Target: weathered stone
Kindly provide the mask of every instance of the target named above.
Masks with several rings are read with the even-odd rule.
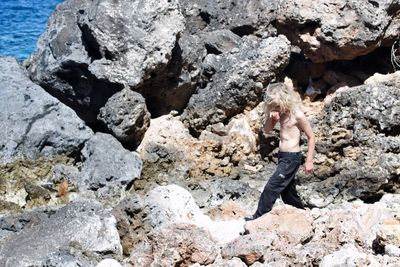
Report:
[[[258,31],[261,32],[267,31],[271,23],[276,17],[276,12],[279,8],[279,2],[273,1],[258,1],[252,0],[245,2],[235,0],[229,3],[222,1],[216,2],[202,1],[194,0],[196,1],[180,0],[182,12],[186,18],[186,29],[192,34],[201,31],[213,31],[221,29],[227,29],[240,36],[248,35]]]
[[[179,71],[180,64],[175,64],[180,55],[179,48],[176,44],[184,27],[184,19],[180,12],[177,1],[113,1],[89,2],[82,0],[68,0],[60,4],[55,13],[49,18],[49,26],[38,42],[38,50],[26,63],[32,79],[40,84],[47,90],[75,109],[88,122],[96,124],[96,118],[99,110],[113,94],[125,87],[140,87],[146,80],[150,80],[168,70],[175,73]],[[152,90],[157,90],[157,94],[172,94],[177,93],[168,91],[171,86],[166,86],[162,83],[157,86],[137,88],[145,95]],[[174,62],[173,67],[178,66],[178,70],[170,69],[169,62]]]
[[[288,63],[290,48],[288,40],[284,36],[272,37],[260,40],[256,38],[245,36],[239,48],[223,56],[207,55],[213,58],[210,68],[214,68],[212,78],[205,88],[200,90],[191,97],[187,107],[182,115],[182,119],[192,130],[198,134],[209,125],[225,121],[237,114],[241,112],[247,107],[255,107],[262,99],[263,87],[274,79],[276,74],[282,70]]]
[[[91,252],[99,256],[103,253],[118,256],[122,253],[119,236],[117,231],[115,218],[99,204],[95,202],[84,202],[67,205],[54,212],[49,214],[38,223],[30,227],[26,227],[17,233],[9,236],[0,243],[0,263],[4,266],[40,266],[44,264],[50,254],[64,248],[74,246],[78,246],[83,251]]]
[[[307,211],[301,210],[288,205],[281,205],[283,206],[276,207],[270,212],[255,220],[247,222],[245,228],[250,234],[260,232],[264,233],[269,232],[273,232],[277,234],[281,240],[285,240],[290,244],[296,245],[305,242],[313,237],[313,225],[312,227],[313,220]]]
[[[292,0],[288,0],[281,3],[276,25],[279,33],[285,34],[292,43],[300,47],[307,57],[314,62],[323,62],[337,60],[351,60],[357,57],[371,52],[379,46],[386,33],[387,28],[394,18],[399,7],[396,3],[387,1],[377,3],[375,2],[355,1],[342,0],[338,1],[326,0],[297,2]],[[397,27],[392,27],[398,31],[398,21],[396,23]],[[393,38],[388,35],[388,39]]]
[[[210,218],[202,213],[190,193],[181,187],[174,185],[170,185],[166,186],[160,186],[152,190],[147,194],[145,202],[148,209],[148,219],[150,224],[153,228],[165,226],[174,223],[190,223],[202,227],[208,226],[211,222]]]
[[[342,89],[338,90],[326,105],[322,113],[314,119],[315,130],[317,138],[315,170],[313,178],[307,177],[300,173],[300,183],[305,185],[299,187],[302,196],[312,205],[321,207],[335,201],[359,198],[369,202],[377,201],[385,192],[395,192],[398,188],[398,184],[393,179],[400,174],[400,161],[396,156],[400,150],[399,126],[400,118],[400,90],[395,87],[389,87],[379,84],[375,84]],[[314,193],[305,193],[311,189]]]
[[[120,237],[124,255],[128,256],[136,245],[147,239],[146,238],[147,234],[153,229],[149,224],[146,224],[146,220],[147,214],[145,210],[144,200],[138,195],[132,195],[134,196],[129,196],[123,199],[117,206],[113,208],[112,212],[117,221],[117,227]]]
[[[359,266],[366,265],[371,262],[369,262],[365,253],[360,253],[354,245],[349,245],[351,246],[344,246],[342,249],[324,257],[319,266],[324,267],[329,267],[345,265],[346,266]]]
[[[199,263],[203,265],[207,265],[213,263],[219,253],[219,250],[209,233],[205,230],[194,225],[182,224],[174,224],[165,228],[161,228],[149,234],[149,245],[143,249],[139,248],[132,253],[129,260],[129,266],[173,266],[177,265],[182,266],[188,266],[194,263]]]
[[[76,177],[77,181],[74,181],[82,193],[94,194],[98,198],[109,205],[113,203],[117,203],[125,197],[125,191],[131,187],[134,180],[140,177],[142,166],[142,161],[136,153],[126,150],[122,146],[113,136],[98,132],[86,142],[81,154],[82,160],[80,174]]]
[[[230,259],[234,257],[238,257],[248,265],[251,265],[257,261],[264,261],[264,256],[273,245],[274,240],[279,237],[276,234],[271,232],[272,233],[255,233],[239,237],[233,241],[228,244],[222,249],[221,254],[224,259]]]
[[[49,157],[64,154],[70,154],[77,153],[83,143],[94,134],[85,124],[82,120],[78,118],[74,111],[69,108],[47,93],[40,87],[30,81],[22,67],[18,64],[16,60],[11,58],[0,58],[0,82],[1,86],[0,103],[0,128],[3,129],[0,133],[0,163],[8,163],[20,158],[36,159],[44,156]]]
[[[98,118],[123,145],[130,148],[136,148],[140,143],[144,135],[150,124],[150,114],[147,110],[144,98],[138,93],[126,88],[110,97],[104,107],[101,108]]]

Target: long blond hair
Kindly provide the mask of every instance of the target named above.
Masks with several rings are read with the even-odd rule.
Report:
[[[290,115],[293,115],[297,110],[301,110],[302,106],[301,98],[299,96],[293,89],[288,87],[285,83],[276,83],[272,84],[269,84],[266,90],[264,97],[265,110],[267,115],[271,112],[271,105],[275,104],[279,105],[283,109],[289,111]]]

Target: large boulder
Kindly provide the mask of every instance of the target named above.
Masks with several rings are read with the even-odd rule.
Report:
[[[399,6],[397,2],[389,1],[363,1],[359,0],[355,1],[343,0],[338,1],[330,0],[306,1],[285,0],[281,4],[275,25],[280,33],[285,34],[292,43],[299,46],[308,58],[315,62],[324,62],[338,60],[351,60],[359,56],[364,55],[369,53],[381,45],[382,41],[389,40],[396,40],[399,33],[399,23],[397,17]]]
[[[16,233],[8,236],[0,242],[0,265],[5,266],[19,266],[23,267],[32,266],[42,266],[52,262],[55,266],[60,266],[55,264],[55,261],[60,260],[67,262],[80,263],[80,259],[73,259],[73,253],[67,252],[74,249],[87,253],[86,255],[92,254],[92,259],[95,263],[97,259],[101,259],[103,255],[113,255],[118,258],[122,253],[119,236],[116,227],[116,221],[109,211],[104,210],[102,206],[96,202],[82,202],[68,205],[57,210],[49,212],[43,216],[39,217],[40,221],[33,221],[33,225],[24,226],[23,229]],[[63,262],[56,262],[58,264]]]
[[[360,198],[368,202],[376,201],[386,192],[395,192],[398,188],[398,179],[400,171],[400,160],[398,156],[400,149],[400,90],[396,87],[390,87],[377,84],[375,85],[366,85],[339,90],[327,103],[324,110],[315,121],[315,130],[317,138],[316,155],[315,162],[317,167],[313,177],[306,177],[301,173],[301,192],[306,201],[312,205],[319,206],[324,206],[334,201],[345,200]]]
[[[202,31],[212,31],[224,29],[229,30],[239,36],[248,35],[257,32],[262,32],[268,30],[272,21],[276,18],[276,11],[279,10],[279,1],[258,1],[254,0],[246,1],[234,0],[229,2],[223,1],[208,1],[194,0],[196,1],[181,0],[182,12],[186,19],[186,30],[192,34]]]
[[[98,132],[86,142],[81,154],[81,158],[80,171],[72,182],[77,185],[82,194],[93,195],[104,203],[110,204],[117,203],[125,197],[125,192],[130,189],[135,179],[139,178],[142,168],[142,162],[138,155],[134,152],[129,151],[123,148],[121,144],[111,135]]]
[[[152,90],[159,94],[169,94],[163,83],[156,86],[140,86],[146,80],[163,73],[170,71],[177,72],[168,63],[178,61],[180,52],[177,46],[178,37],[184,26],[183,17],[180,13],[177,1],[126,1],[115,1],[109,0],[97,2],[90,2],[82,0],[67,0],[60,4],[49,20],[48,27],[37,42],[38,50],[26,63],[29,72],[32,79],[61,100],[74,108],[86,121],[96,124],[96,118],[100,108],[104,105],[109,97],[126,86],[131,87],[141,87],[142,94],[153,94]]]
[[[290,51],[290,42],[282,35],[276,37],[272,37],[260,40],[258,38],[246,36],[242,38],[242,42],[238,48],[222,55],[208,54],[203,63],[205,70],[209,72],[211,77],[205,88],[201,89],[191,97],[187,107],[182,115],[182,119],[192,131],[194,133],[199,134],[208,125],[226,121],[235,115],[241,112],[247,107],[255,107],[262,99],[264,85],[274,80],[279,72],[288,64]]]
[[[91,137],[93,133],[77,115],[73,110],[58,101],[58,100],[47,93],[39,86],[30,81],[24,69],[12,58],[0,58],[0,126],[2,130],[0,133],[0,163],[8,163],[20,158],[36,159],[43,156],[48,157],[63,154],[73,154],[79,152],[83,143]]]

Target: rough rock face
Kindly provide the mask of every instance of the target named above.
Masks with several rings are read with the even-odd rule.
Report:
[[[190,129],[198,134],[205,129],[207,125],[225,122],[230,118],[241,112],[247,107],[254,107],[262,100],[263,86],[267,84],[276,78],[276,74],[286,66],[289,60],[290,46],[288,41],[284,36],[272,37],[261,40],[257,38],[244,36],[240,46],[227,54],[221,55],[209,54],[205,59],[203,63],[205,69],[210,72],[210,81],[205,88],[199,89],[197,93],[192,96],[187,107],[182,115],[182,120],[188,125]]]
[[[400,7],[397,2],[389,1],[353,1],[345,0],[335,1],[331,0],[303,1],[286,0],[281,3],[276,24],[279,33],[285,34],[292,43],[300,47],[305,54],[314,62],[323,62],[337,60],[351,60],[361,55],[365,55],[380,46],[382,41],[386,39],[395,39],[394,31],[387,28],[398,30],[398,25],[397,14]]]
[[[87,255],[91,253],[101,259],[101,254],[109,254],[115,257],[120,256],[122,252],[115,219],[109,211],[105,211],[97,202],[84,202],[67,205],[40,218],[39,224],[37,221],[14,234],[8,236],[0,242],[0,264],[3,266],[42,266],[57,259],[66,260],[69,256],[69,262],[79,262],[79,260],[73,260],[72,255],[66,252],[70,248],[76,248],[81,251],[86,251]],[[57,262],[58,265],[63,262]]]
[[[276,16],[275,12],[279,7],[279,1],[258,1],[252,0],[245,2],[238,0],[234,0],[229,2],[221,1],[217,2],[196,0],[195,1],[181,0],[182,12],[186,19],[186,30],[192,34],[201,31],[214,31],[222,29],[227,29],[239,36],[248,35],[258,31],[264,31],[269,27],[271,22]]]
[[[142,162],[136,153],[125,150],[122,146],[113,136],[102,133],[96,133],[93,137],[88,140],[82,150],[82,160],[80,172],[76,177],[77,180],[75,182],[82,193],[91,192],[95,194],[97,198],[102,199],[104,203],[106,199],[109,205],[113,202],[119,202],[125,195],[125,190],[129,189],[135,179],[141,176]]]
[[[69,0],[60,4],[49,20],[49,26],[38,42],[38,52],[26,62],[31,78],[40,84],[47,90],[69,105],[74,107],[86,121],[96,123],[96,118],[98,111],[106,102],[109,97],[126,86],[135,87],[157,74],[166,70],[168,63],[172,60],[179,34],[183,28],[183,17],[179,11],[177,1],[113,1],[89,2],[81,0]],[[156,88],[152,87],[145,90],[158,90],[157,94],[168,94],[160,87]]]
[[[382,85],[365,85],[356,87],[339,90],[327,104],[316,124],[317,142],[316,171],[313,179],[302,177],[302,183],[307,184],[301,188],[308,203],[318,206],[323,206],[335,200],[350,200],[356,198],[360,198],[368,202],[376,200],[386,192],[395,192],[398,188],[398,179],[400,171],[400,163],[398,155],[400,148],[400,90],[395,87],[389,87]]]
[[[70,154],[77,153],[84,142],[94,134],[75,113],[75,112],[47,93],[41,88],[30,81],[22,67],[20,67],[16,60],[11,58],[0,58],[0,82],[1,86],[0,103],[0,126],[2,130],[0,133],[0,162],[5,163],[10,162],[23,157],[35,159],[41,156],[53,156],[63,154]]]
[[[144,98],[140,94],[129,89],[125,87],[125,89],[115,94],[110,98],[108,100],[104,107],[101,108],[97,119],[102,122],[105,126],[120,142],[129,148],[136,148],[141,141],[150,124],[150,114],[147,110]]]
[[[199,263],[205,265],[213,263],[218,255],[218,248],[209,233],[205,230],[194,225],[180,224],[176,224],[168,227],[159,229],[149,234],[149,244],[138,248],[131,255],[127,266],[189,266],[194,263]]]

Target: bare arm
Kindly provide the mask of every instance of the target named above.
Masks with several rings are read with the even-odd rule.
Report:
[[[263,129],[265,134],[266,134],[272,130],[279,119],[279,113],[275,112],[271,112],[268,116]]]
[[[300,114],[296,114],[296,116],[298,123],[300,129],[306,134],[308,141],[308,149],[305,164],[305,172],[308,173],[312,173],[313,169],[313,160],[315,149],[315,139],[313,131],[309,122],[305,116],[304,113],[300,112],[298,113]]]

